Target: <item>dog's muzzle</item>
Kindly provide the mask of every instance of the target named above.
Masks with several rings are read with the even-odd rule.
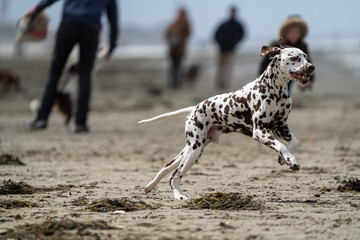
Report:
[[[313,73],[315,69],[315,66],[311,64],[308,64],[306,70],[307,73],[311,76]]]
[[[290,71],[290,76],[299,82],[303,84],[309,83],[308,82],[315,69],[315,66],[309,63],[299,69],[299,71]]]

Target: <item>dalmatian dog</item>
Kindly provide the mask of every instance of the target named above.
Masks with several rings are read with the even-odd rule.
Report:
[[[139,124],[148,123],[182,114],[188,113],[185,124],[185,132],[186,144],[182,151],[159,171],[156,176],[145,188],[146,193],[154,189],[161,179],[175,169],[170,178],[170,183],[175,199],[180,200],[188,199],[180,190],[180,180],[189,169],[197,162],[206,146],[211,142],[218,144],[220,135],[224,133],[237,132],[242,133],[262,143],[278,152],[280,165],[287,164],[292,170],[299,170],[300,166],[293,154],[299,142],[289,129],[287,121],[291,108],[292,101],[287,88],[290,79],[305,85],[316,68],[308,60],[307,55],[299,49],[286,46],[280,43],[280,47],[263,46],[261,50],[261,56],[268,55],[272,61],[262,75],[239,90],[211,97],[196,105],[165,114],[149,119],[140,121]],[[287,147],[273,136],[273,135],[289,143]]]

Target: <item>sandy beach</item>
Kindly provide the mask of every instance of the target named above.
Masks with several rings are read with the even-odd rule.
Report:
[[[48,127],[45,131],[31,132],[25,127],[34,117],[28,107],[32,99],[41,97],[49,63],[48,59],[0,59],[0,67],[10,69],[21,77],[22,91],[0,92],[0,155],[8,154],[17,158],[26,165],[0,164],[0,187],[10,183],[31,189],[28,193],[11,194],[0,191],[0,239],[238,239],[242,240],[321,239],[331,240],[348,239],[360,239],[360,193],[356,191],[339,191],[338,187],[360,177],[360,84],[358,70],[350,68],[338,59],[339,53],[313,52],[313,62],[316,67],[316,82],[313,90],[302,94],[296,87],[293,96],[293,107],[289,120],[289,126],[301,143],[294,155],[302,166],[298,172],[278,164],[276,152],[248,137],[238,134],[221,135],[219,145],[209,145],[205,150],[198,164],[194,165],[183,178],[181,187],[190,200],[211,193],[237,193],[251,197],[254,202],[262,205],[257,209],[222,210],[202,209],[190,209],[185,202],[174,200],[167,178],[163,179],[153,192],[145,194],[144,187],[164,165],[180,152],[184,144],[184,125],[185,115],[148,125],[136,125],[137,121],[162,113],[193,105],[211,96],[222,93],[215,90],[216,58],[205,55],[193,56],[186,61],[186,65],[197,63],[203,68],[200,77],[193,87],[186,83],[181,91],[171,91],[166,88],[167,76],[167,62],[165,58],[144,58],[114,59],[101,69],[94,79],[89,126],[92,131],[88,134],[74,134],[63,126],[63,117],[53,110]],[[231,90],[235,90],[256,78],[259,59],[258,53],[238,54]],[[99,203],[105,199],[125,201],[138,207],[113,213],[118,210]],[[15,200],[23,204],[14,208]],[[90,210],[95,206],[100,207],[100,211]]]

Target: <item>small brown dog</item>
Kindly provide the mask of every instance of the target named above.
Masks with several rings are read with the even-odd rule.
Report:
[[[16,90],[20,90],[20,81],[18,76],[14,74],[10,71],[6,69],[0,69],[0,83],[1,89],[8,92],[13,85]]]
[[[65,122],[64,122],[66,126],[69,126],[70,121],[72,117],[73,110],[73,106],[70,94],[65,92],[59,92],[59,90],[56,94],[55,103],[55,105],[60,113],[65,116]]]
[[[72,118],[74,109],[75,109],[75,101],[77,93],[78,88],[77,84],[78,85],[77,81],[79,69],[79,65],[78,63],[74,63],[69,66],[66,73],[66,77],[65,82],[63,86],[60,90],[57,91],[54,105],[61,114],[65,116],[65,126],[69,126],[71,118]]]
[[[77,93],[77,88],[78,68],[79,68],[77,63],[76,63],[69,66],[66,72],[65,82],[63,86],[58,90],[57,90],[54,103],[54,107],[59,113],[65,117],[65,121],[64,122],[65,126],[69,127],[70,121],[73,115],[73,112],[75,108],[75,101]],[[33,99],[30,103],[30,108],[31,112],[35,115],[38,111],[40,107],[41,103],[38,99]]]
[[[201,66],[198,64],[193,64],[183,70],[182,75],[183,82],[191,86],[193,86],[197,80],[200,74]]]

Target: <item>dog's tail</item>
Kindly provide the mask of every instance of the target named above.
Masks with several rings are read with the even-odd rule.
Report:
[[[163,114],[157,116],[152,118],[139,121],[138,124],[149,123],[157,121],[164,119],[169,118],[182,114],[186,113],[190,113],[191,111],[195,109],[195,106],[191,106],[191,107],[184,108],[179,110]]]

